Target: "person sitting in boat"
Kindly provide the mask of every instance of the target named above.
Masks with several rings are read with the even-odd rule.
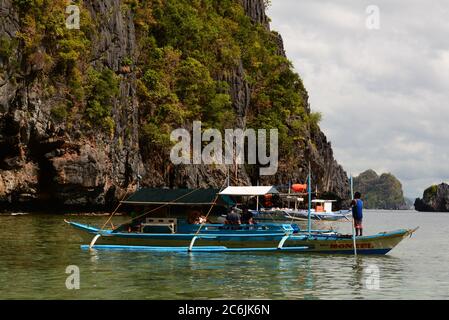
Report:
[[[242,224],[252,225],[256,223],[254,223],[253,214],[248,210],[248,206],[247,208],[246,206],[242,208],[242,213],[241,220]]]
[[[235,225],[240,225],[241,223],[241,216],[239,212],[238,212],[236,208],[234,208],[227,214],[226,219],[226,224]]]
[[[199,211],[196,210],[194,211],[189,212],[188,219],[188,223],[191,224],[204,224],[209,222],[207,218]]]
[[[196,222],[198,222],[195,224],[204,224],[209,223],[209,222],[206,216],[202,215],[199,217],[198,218]]]
[[[356,236],[362,236],[363,234],[363,228],[362,224],[363,216],[363,202],[361,199],[361,193],[357,191],[354,195],[354,200],[352,200],[351,204],[355,230],[356,232]]]

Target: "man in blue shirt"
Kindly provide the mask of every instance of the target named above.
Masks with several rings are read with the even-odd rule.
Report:
[[[361,199],[361,193],[357,191],[354,195],[354,200],[352,200],[351,204],[352,208],[352,212],[356,234],[356,236],[362,236],[363,232],[362,219],[363,221],[363,202]]]

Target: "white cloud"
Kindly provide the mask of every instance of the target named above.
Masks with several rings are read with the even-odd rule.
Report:
[[[269,11],[273,28],[283,36],[287,55],[301,76],[309,92],[312,109],[323,112],[322,128],[332,143],[337,160],[350,172],[356,174],[369,168],[382,172],[392,172],[402,181],[406,195],[413,197],[420,196],[428,185],[448,180],[449,174],[449,117],[448,113],[449,89],[449,5],[443,0],[433,1],[431,5],[423,1],[377,0],[373,3],[356,0],[317,1],[313,0],[274,0]],[[365,27],[366,7],[373,4],[380,8],[380,30],[369,30]]]

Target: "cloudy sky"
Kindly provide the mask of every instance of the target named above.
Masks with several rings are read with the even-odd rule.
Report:
[[[323,113],[322,129],[331,142],[337,159],[347,171],[356,175],[368,168],[381,172],[390,172],[397,176],[403,184],[405,195],[409,197],[421,196],[424,189],[434,183],[449,182],[449,2],[445,0],[424,1],[420,0],[374,0],[370,2],[359,0],[273,0],[269,12],[272,21],[271,26],[283,36],[287,55],[302,78],[309,93],[312,109]],[[376,24],[376,13],[369,5],[375,5],[379,10],[379,25]]]

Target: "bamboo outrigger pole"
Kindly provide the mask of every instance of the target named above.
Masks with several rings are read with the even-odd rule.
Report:
[[[355,223],[354,216],[352,220],[352,226],[353,240],[354,254],[356,258],[357,256],[356,240],[355,227]],[[351,173],[350,178],[350,184],[351,200],[354,200],[353,183],[353,178]]]
[[[308,183],[308,232],[309,238],[311,235],[311,176],[310,161],[309,163],[309,168],[308,181],[307,185]]]

